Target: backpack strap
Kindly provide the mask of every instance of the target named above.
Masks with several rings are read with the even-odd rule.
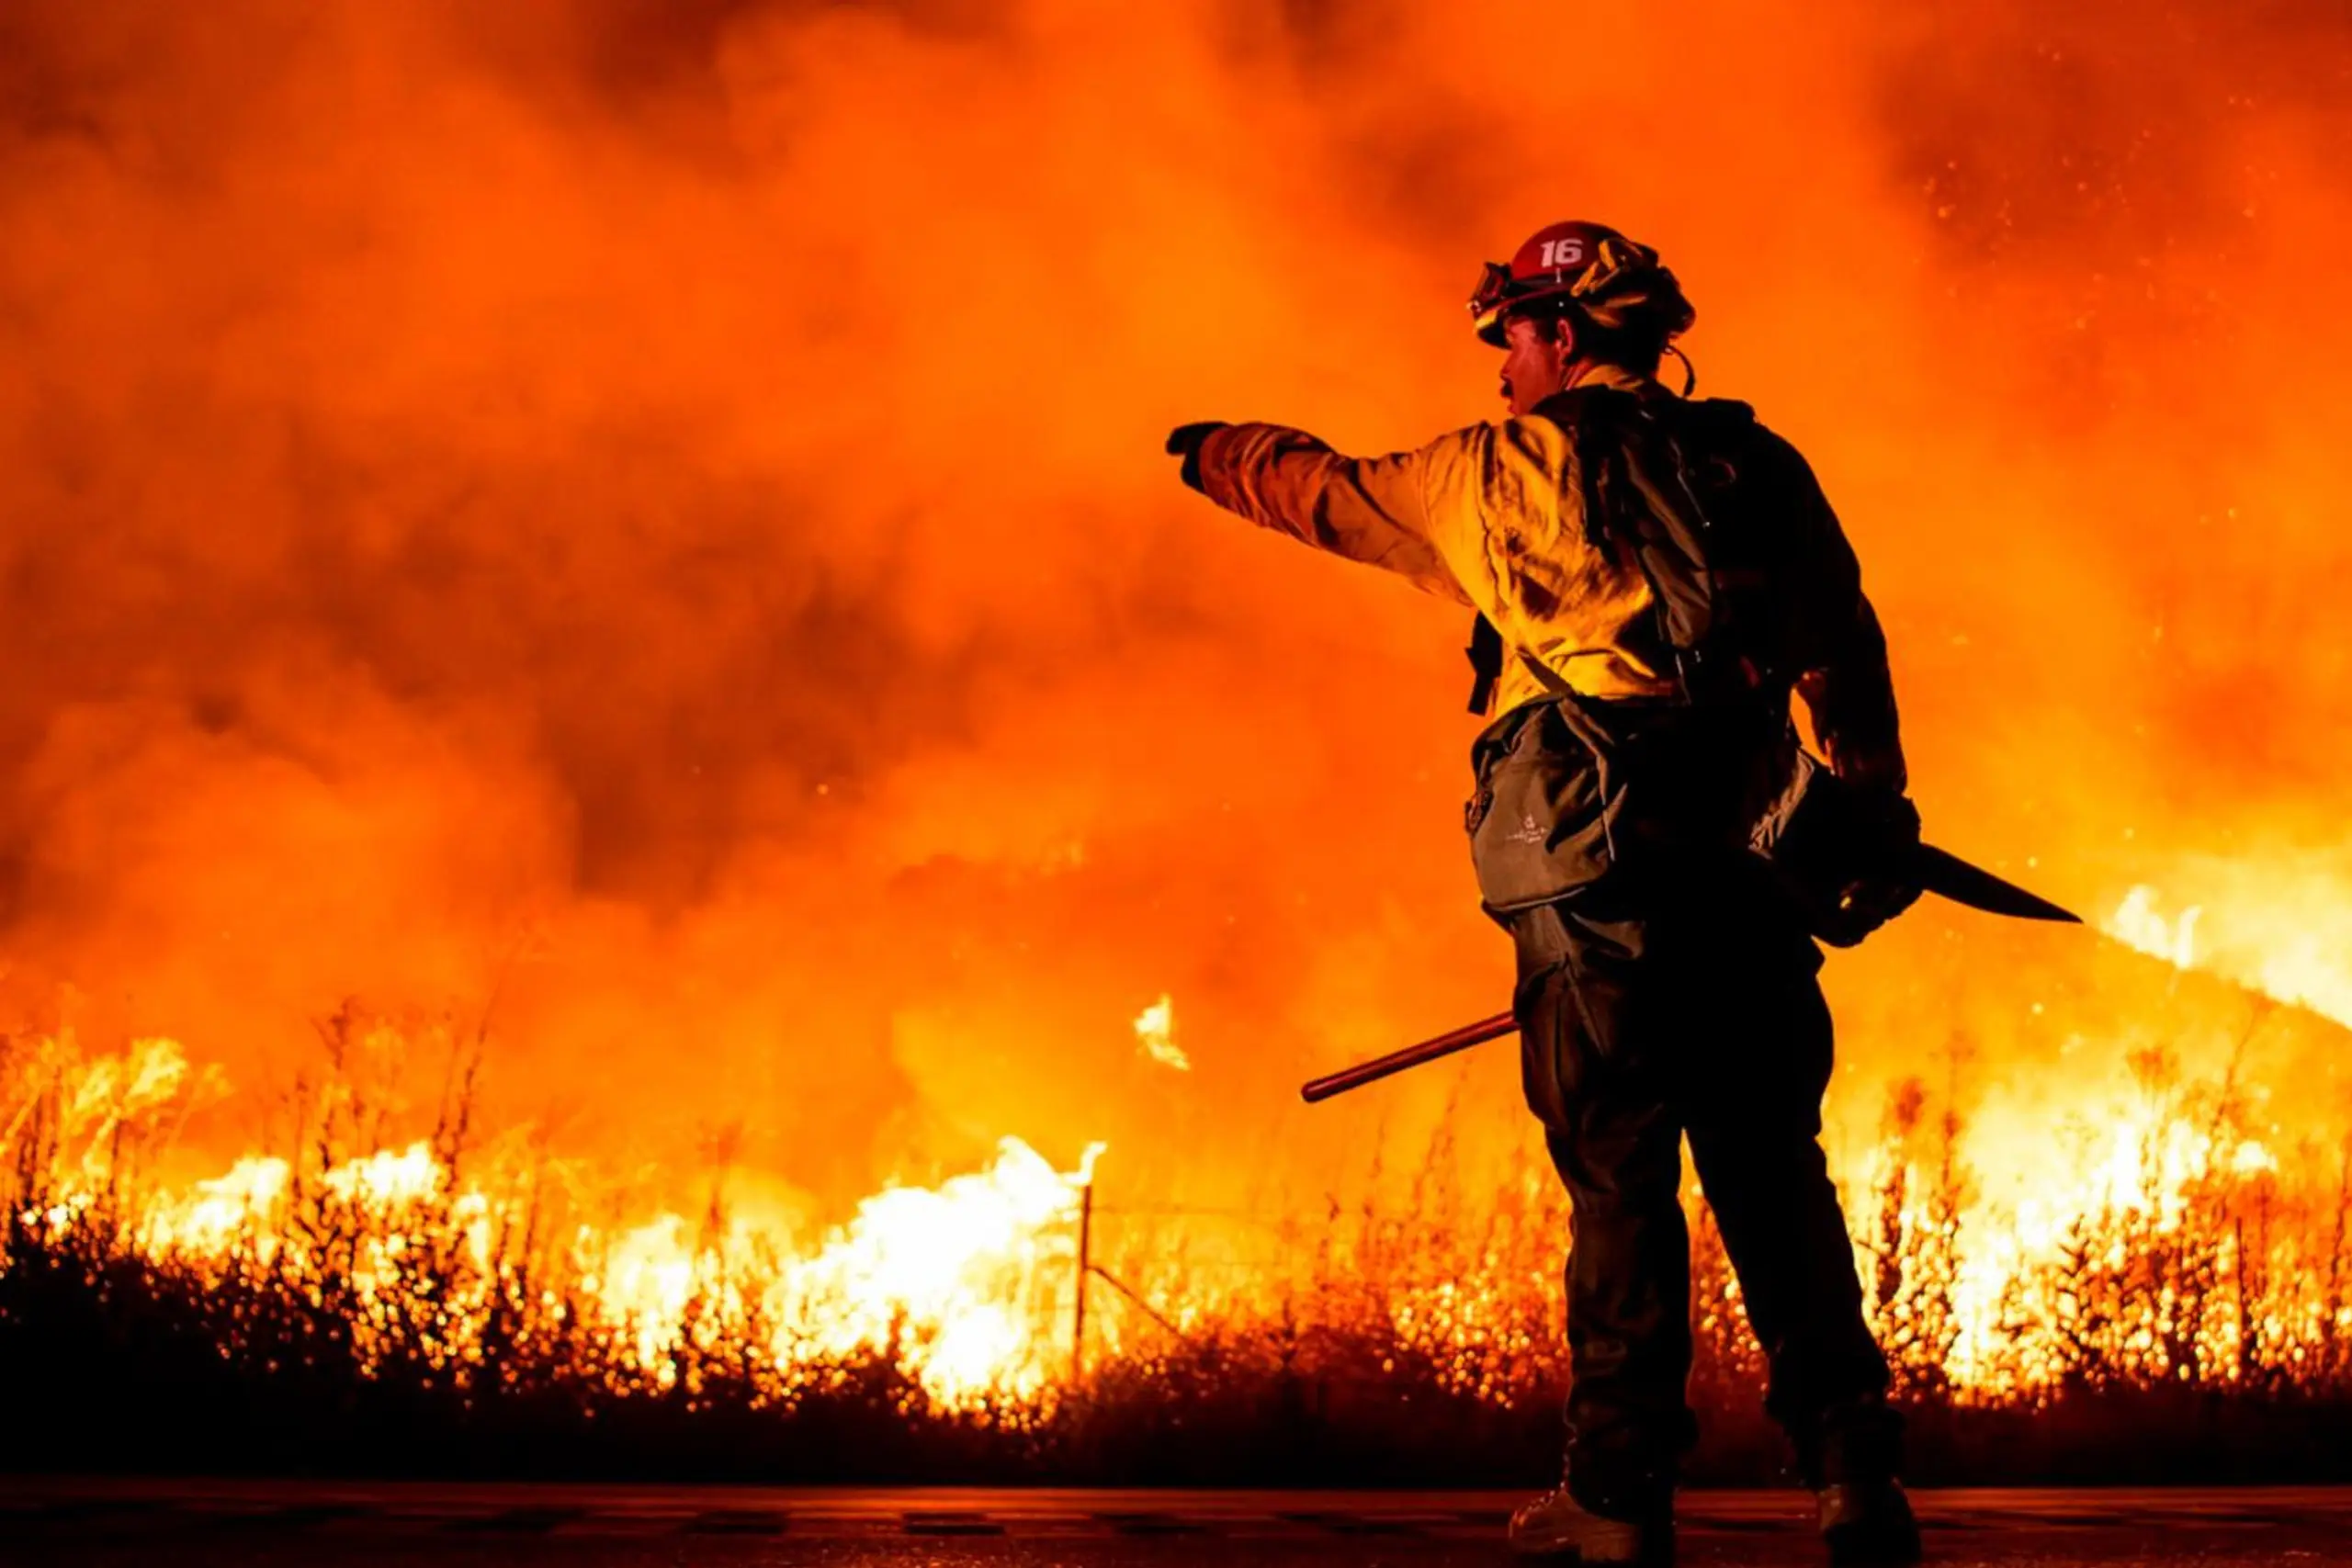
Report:
[[[1470,643],[1464,650],[1474,670],[1474,682],[1468,703],[1468,712],[1482,717],[1491,711],[1505,657],[1505,648],[1498,628],[1481,613],[1475,618]]]
[[[1506,657],[1515,655],[1553,696],[1579,696],[1563,678],[1523,648],[1507,644],[1493,623],[1481,613],[1474,622],[1471,643],[1465,650],[1476,674],[1468,711],[1482,717],[1491,711]]]
[[[1753,671],[1742,672],[1743,659],[1720,657],[1727,609],[1717,568],[1715,525],[1699,495],[1676,419],[1689,418],[1705,430],[1754,420],[1747,405],[1732,402],[1679,403],[1669,398],[1650,399],[1611,388],[1579,388],[1548,397],[1533,412],[1563,426],[1572,442],[1584,533],[1591,547],[1605,553],[1623,547],[1650,590],[1652,621],[1657,641],[1673,661],[1675,683],[1685,705],[1754,687]],[[1469,711],[1483,716],[1490,711],[1507,653],[1514,650],[1549,692],[1558,695],[1572,690],[1552,671],[1522,649],[1508,650],[1497,629],[1482,615],[1475,624],[1467,653],[1476,675]],[[1671,417],[1656,403],[1673,404]]]

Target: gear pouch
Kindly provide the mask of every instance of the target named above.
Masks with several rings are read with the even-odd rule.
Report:
[[[1614,834],[1624,795],[1612,773],[1608,738],[1569,694],[1523,704],[1495,721],[1474,743],[1472,758],[1476,788],[1464,811],[1472,860],[1487,912],[1498,918],[1560,898],[1597,881],[1615,861]]]

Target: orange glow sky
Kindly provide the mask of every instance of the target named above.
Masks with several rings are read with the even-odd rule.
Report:
[[[1457,826],[1469,735],[1458,610],[1251,531],[1179,489],[1159,440],[1182,419],[1279,417],[1357,449],[1394,449],[1499,409],[1461,303],[1481,263],[1555,217],[1600,218],[1661,247],[1696,302],[1702,390],[1747,399],[1810,456],[1847,523],[1893,640],[1917,795],[1934,837],[2093,913],[2140,883],[2222,901],[2289,870],[2352,933],[2345,778],[2352,694],[2344,366],[2352,356],[2352,27],[2335,5],[1689,6],[1676,11],[1497,4],[516,0],[505,5],[29,0],[0,17],[0,993],[24,1025],[173,1035],[251,1084],[303,1059],[312,1020],[349,995],[387,1012],[493,1019],[489,1090],[502,1114],[662,1159],[741,1119],[748,1159],[831,1200],[1026,1134],[1062,1159],[1092,1136],[1160,1177],[1200,1151],[1346,1146],[1435,1108],[1442,1083],[1306,1116],[1286,1103],[1299,1077],[1503,1006],[1509,953],[1476,911]],[[2070,961],[2033,937],[1928,910],[1829,971],[1852,1059],[1875,1072],[2023,1012]],[[1194,1076],[1138,1061],[1127,1021],[1167,991]],[[1481,1104],[1510,1102],[1507,1047],[1471,1068]]]

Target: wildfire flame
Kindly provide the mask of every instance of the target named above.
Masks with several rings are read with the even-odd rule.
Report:
[[[2188,970],[2196,964],[2195,928],[2203,909],[2191,906],[2171,919],[2158,912],[2156,889],[2143,885],[2131,890],[2105,926],[2109,935],[2135,949]]]
[[[673,1355],[692,1336],[711,1332],[710,1308],[783,1392],[804,1371],[870,1352],[891,1356],[940,1409],[1042,1396],[1056,1305],[1069,1293],[1070,1220],[1104,1145],[1090,1145],[1074,1170],[1058,1170],[1024,1141],[1004,1137],[989,1165],[931,1187],[891,1186],[860,1201],[852,1219],[804,1247],[786,1219],[740,1215],[702,1226],[666,1210],[626,1226],[575,1225],[560,1256],[566,1292],[628,1342],[637,1365],[658,1384],[674,1380]],[[504,1250],[527,1194],[497,1176],[462,1181],[425,1141],[373,1152],[317,1171],[306,1199],[289,1160],[251,1155],[218,1176],[126,1194],[95,1152],[136,1110],[168,1104],[159,1087],[187,1082],[187,1060],[173,1042],[143,1041],[127,1058],[98,1058],[75,1074],[58,1104],[57,1145],[85,1145],[74,1174],[18,1220],[53,1238],[130,1201],[122,1232],[140,1257],[219,1278],[255,1263],[297,1280],[345,1274],[363,1358],[388,1348],[379,1316],[412,1306],[421,1260],[466,1283],[446,1300],[438,1349],[452,1363],[479,1363],[497,1309]]]
[[[843,1224],[809,1237],[792,1215],[718,1203],[698,1221],[675,1209],[548,1226],[544,1172],[421,1139],[321,1163],[253,1153],[216,1174],[175,1183],[141,1178],[132,1168],[191,1094],[221,1090],[167,1040],[94,1057],[67,1039],[14,1051],[6,1124],[14,1168],[40,1176],[15,1202],[19,1235],[45,1247],[99,1234],[130,1255],[218,1283],[263,1276],[340,1303],[363,1367],[381,1371],[416,1357],[469,1376],[492,1376],[518,1312],[607,1347],[594,1376],[695,1393],[716,1356],[775,1400],[791,1400],[863,1359],[893,1366],[933,1409],[1049,1410],[1069,1388],[1080,1269],[1076,1222],[1102,1144],[1062,1170],[1019,1138],[1004,1137],[987,1165],[926,1187],[894,1184],[863,1200]],[[1897,1087],[1881,1134],[1843,1174],[1872,1313],[1905,1383],[1966,1402],[2027,1402],[2083,1380],[2222,1386],[2330,1375],[2330,1347],[2352,1338],[2352,1304],[2331,1261],[2344,1235],[2342,1174],[2277,1141],[2259,1088],[2188,1078],[2166,1050],[2133,1051],[2107,1089],[2075,1089],[2056,1120],[1989,1097],[1966,1120],[1912,1083]],[[1378,1281],[1368,1298],[1387,1366],[1409,1350],[1448,1386],[1504,1404],[1531,1396],[1559,1353],[1551,1335],[1560,1213],[1547,1178],[1532,1169],[1521,1184],[1477,1197],[1476,1225],[1434,1204],[1425,1230],[1372,1230],[1321,1259]],[[1205,1221],[1122,1264],[1121,1292],[1170,1334],[1245,1335],[1303,1301],[1333,1312],[1331,1284],[1264,1259],[1221,1278],[1188,1271]],[[2121,942],[2175,964],[2197,964],[2194,912],[2165,918],[2153,891],[2135,888],[2109,922]],[[1727,1354],[1746,1354],[1734,1286],[1702,1222],[1701,1321]],[[1166,996],[1135,1021],[1140,1048],[1181,1068]],[[1096,1370],[1136,1349],[1135,1336],[1115,1322],[1098,1328]]]
[[[1189,1072],[1193,1068],[1189,1056],[1175,1042],[1172,997],[1163,994],[1157,1001],[1145,1009],[1135,1020],[1133,1026],[1140,1053],[1148,1060],[1179,1072]]]

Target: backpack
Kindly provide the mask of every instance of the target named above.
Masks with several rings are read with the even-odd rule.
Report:
[[[1582,696],[1524,649],[1507,650],[1498,630],[1481,615],[1469,650],[1479,677],[1471,711],[1486,714],[1507,651],[1521,659],[1552,695],[1503,715],[1480,734],[1472,751],[1476,787],[1464,816],[1484,905],[1497,918],[1571,894],[1632,856],[1705,843],[1739,844],[1795,751],[1785,704],[1755,700],[1771,689],[1750,642],[1768,620],[1750,591],[1764,584],[1760,542],[1734,488],[1738,475],[1723,453],[1741,450],[1755,431],[1753,411],[1744,402],[1646,400],[1612,389],[1576,389],[1547,400],[1536,410],[1571,433],[1587,538],[1599,550],[1627,549],[1651,587],[1656,639],[1674,664],[1677,695],[1664,702],[1605,703]]]
[[[1617,389],[1575,389],[1546,399],[1532,412],[1561,425],[1572,437],[1586,538],[1599,551],[1626,546],[1651,590],[1655,635],[1672,662],[1681,701],[1694,704],[1755,689],[1759,674],[1737,649],[1744,590],[1761,582],[1735,531],[1719,527],[1711,507],[1726,495],[1737,475],[1719,453],[1746,443],[1756,425],[1751,406],[1738,401],[1645,399]],[[1476,676],[1469,706],[1474,714],[1488,713],[1507,650],[1497,628],[1481,614],[1474,625],[1468,654]],[[1518,654],[1548,689],[1558,690],[1558,677],[1521,649]]]

